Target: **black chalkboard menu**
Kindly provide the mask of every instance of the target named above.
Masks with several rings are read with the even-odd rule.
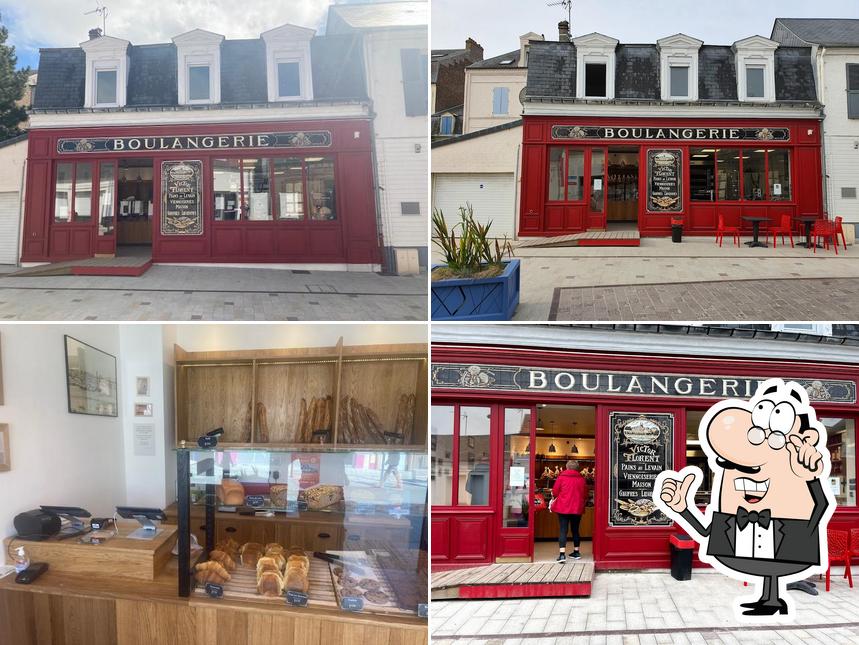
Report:
[[[162,206],[161,211],[161,234],[173,236],[180,235],[203,235],[202,200],[202,161],[162,161],[161,180]]]
[[[682,152],[678,150],[647,150],[647,210],[651,212],[681,212],[683,207],[682,192]]]
[[[673,522],[657,508],[652,499],[655,479],[664,469],[673,469],[673,447],[674,415],[666,413],[610,412],[610,431],[611,461],[609,519],[610,526],[668,526]]]

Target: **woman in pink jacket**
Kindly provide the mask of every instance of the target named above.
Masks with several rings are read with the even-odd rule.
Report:
[[[587,485],[585,479],[578,471],[578,461],[571,460],[566,463],[566,470],[559,475],[552,489],[553,498],[550,510],[558,514],[559,526],[559,554],[557,561],[564,564],[566,557],[566,543],[568,527],[572,530],[574,551],[571,557],[577,560],[581,557],[579,550],[580,541],[579,526],[587,498]]]

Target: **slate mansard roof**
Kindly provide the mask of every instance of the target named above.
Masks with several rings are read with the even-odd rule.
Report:
[[[357,34],[316,36],[311,41],[311,63],[315,101],[368,101],[364,71],[362,36]],[[146,45],[130,45],[128,49],[128,67],[127,108],[178,107],[177,53],[174,43]],[[267,103],[267,79],[264,40],[258,39],[224,40],[221,45],[221,105]],[[32,110],[66,110],[83,108],[85,88],[85,53],[80,47],[44,49],[40,51],[39,78]]]
[[[798,46],[807,46],[813,44],[829,47],[859,47],[859,19],[792,18],[777,18],[773,26],[772,39],[785,45]]]
[[[576,98],[576,49],[573,42],[531,41],[526,90],[527,97],[532,100],[572,100]],[[660,87],[660,57],[656,44],[619,44],[616,49],[615,101],[659,101],[661,96]],[[775,79],[776,103],[817,103],[810,47],[780,46],[775,52]],[[737,80],[734,54],[731,46],[701,45],[698,57],[698,76],[699,102],[738,102]]]

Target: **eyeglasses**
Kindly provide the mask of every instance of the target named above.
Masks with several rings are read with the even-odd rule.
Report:
[[[777,431],[770,431],[768,436],[765,430],[754,425],[748,432],[748,441],[754,445],[761,445],[765,439],[772,449],[778,450],[783,448],[786,444],[786,437],[784,433]]]

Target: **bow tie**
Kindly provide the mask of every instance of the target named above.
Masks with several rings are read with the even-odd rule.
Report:
[[[743,507],[739,507],[736,514],[736,519],[737,525],[740,530],[744,530],[749,523],[758,523],[764,530],[769,527],[771,519],[771,511],[767,509],[760,512],[754,511],[749,511]]]

